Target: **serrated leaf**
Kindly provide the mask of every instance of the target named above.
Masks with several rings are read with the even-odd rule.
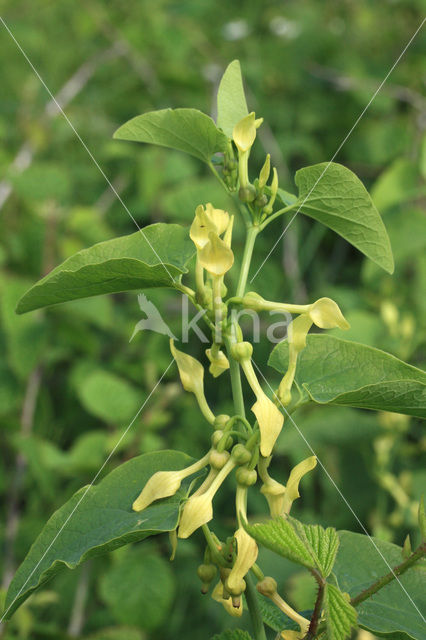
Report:
[[[12,580],[7,594],[5,606],[7,619],[25,601],[32,592],[43,584],[60,570],[66,567],[73,569],[89,558],[118,548],[128,543],[141,540],[152,534],[173,530],[177,526],[180,504],[186,494],[187,483],[195,477],[188,479],[175,496],[156,502],[142,512],[133,512],[132,503],[148,479],[156,472],[162,470],[177,470],[190,465],[193,461],[188,455],[175,451],[159,451],[138,456],[117,467],[97,485],[84,487],[74,494],[71,499],[53,514],[44,527]]]
[[[321,163],[296,171],[295,182],[299,189],[298,204],[301,212],[315,219],[333,230],[344,238],[374,262],[390,273],[394,271],[394,265],[390,241],[380,215],[367,191],[362,183],[352,171],[337,163]]]
[[[259,543],[285,558],[309,568],[314,567],[314,561],[309,551],[298,535],[289,520],[283,517],[279,517],[263,523],[259,523],[252,525],[246,525],[247,532]]]
[[[426,373],[417,368],[405,363],[392,355],[375,348],[323,334],[308,336],[306,348],[299,355],[295,379],[298,385],[307,392],[313,401],[322,404],[333,404],[401,413],[426,418]],[[274,348],[268,363],[282,374],[286,372],[288,364],[288,342],[284,341]]]
[[[214,122],[210,117],[198,110],[189,108],[180,108],[178,109],[166,109],[150,112],[137,116],[120,127],[114,134],[113,138],[153,144],[179,150],[194,156],[203,161],[208,163],[216,152],[225,152],[228,141],[226,135],[217,128]]]
[[[157,287],[174,287],[176,278],[187,272],[186,265],[194,253],[194,248],[186,229],[178,225],[158,223],[130,235],[99,243],[88,249],[80,251],[53,270],[24,294],[17,306],[17,313],[22,313],[59,303],[82,298],[137,289]]]
[[[285,629],[299,631],[299,625],[287,616],[269,599],[259,593],[257,595],[259,606],[263,621],[272,629],[277,632],[279,632]],[[300,612],[304,617],[309,618],[312,612]]]
[[[241,72],[240,61],[234,60],[228,66],[225,71],[220,83],[217,96],[217,124],[226,134],[231,139],[234,126],[243,118],[248,115],[248,111]]]
[[[252,640],[252,638],[248,632],[238,629],[228,629],[219,634],[214,635],[210,640]]]
[[[332,571],[339,545],[339,541],[336,529],[329,527],[325,529],[319,525],[306,525],[292,518],[290,519],[299,536],[307,545],[315,562],[315,566],[324,578],[328,577]]]
[[[424,621],[421,616],[426,614],[426,591],[424,587],[426,576],[426,566],[422,563],[418,563],[376,593],[369,599],[357,606],[358,624],[376,635],[408,640],[410,638],[417,640],[424,640]],[[364,535],[347,531],[339,531],[340,546],[333,571],[341,590],[349,593],[351,597],[355,597],[379,578],[389,572],[389,567],[395,567],[402,562],[402,547],[374,538],[370,539]]]
[[[356,624],[357,616],[356,611],[347,598],[338,588],[330,584],[325,585],[324,604],[325,619],[327,631],[327,640],[346,640],[351,634],[351,630]]]

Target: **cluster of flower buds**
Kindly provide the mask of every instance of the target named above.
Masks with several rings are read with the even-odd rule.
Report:
[[[269,198],[265,193],[265,189],[271,172],[270,159],[269,153],[260,172],[259,177],[254,184],[250,183],[248,172],[248,161],[251,149],[256,138],[256,131],[263,122],[263,118],[256,119],[254,111],[240,120],[235,126],[233,130],[233,140],[237,148],[239,157],[238,166],[239,182],[240,186],[239,191],[239,197],[242,202],[252,204],[265,217],[271,214],[278,190],[278,175],[276,169],[273,167],[271,184],[268,189],[270,193]]]

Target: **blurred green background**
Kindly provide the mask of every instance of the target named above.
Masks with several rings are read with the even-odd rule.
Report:
[[[234,57],[241,61],[250,107],[265,119],[252,158],[258,169],[270,151],[283,188],[294,192],[293,174],[300,167],[329,160],[422,20],[422,0],[243,2],[122,1],[3,1],[1,15],[140,226],[159,221],[190,222],[196,205],[210,200],[217,206],[228,206],[220,187],[196,160],[175,152],[111,140],[114,130],[131,117],[156,108],[190,106],[215,116],[215,95],[221,74]],[[3,590],[47,518],[81,486],[89,483],[171,360],[166,336],[141,332],[129,343],[135,325],[142,316],[135,293],[79,301],[17,318],[14,304],[25,289],[69,255],[96,242],[135,231],[135,225],[5,29],[0,25],[2,79],[0,173],[0,408],[1,571]],[[337,300],[352,326],[348,338],[382,348],[420,367],[425,361],[426,226],[424,217],[426,162],[425,37],[419,34],[335,160],[355,171],[369,189],[389,231],[397,263],[393,278],[381,271],[337,235],[299,215],[252,285],[263,296],[302,303],[326,295]],[[156,538],[90,561],[75,571],[61,573],[28,601],[1,632],[4,638],[122,640],[181,638],[204,640],[234,622],[209,596],[202,597],[195,572],[204,546],[198,534],[180,543],[174,563],[170,563],[168,537]],[[416,506],[426,479],[420,463],[426,443],[419,421],[402,416],[342,408],[315,408],[296,413],[294,419],[369,532],[400,544],[415,527]],[[105,473],[130,457],[159,448],[178,448],[198,458],[209,444],[209,434],[191,395],[182,393],[176,369],[172,366],[109,462]],[[325,474],[319,468],[303,481],[302,498],[293,511],[300,520],[360,531],[360,527]],[[291,564],[262,553],[261,566],[276,577],[292,605],[302,611],[313,606],[314,581]],[[272,471],[284,483],[290,467],[311,453],[290,422],[281,435]],[[167,290],[148,294],[178,336],[180,331],[181,298]],[[231,535],[234,525],[231,485],[216,498],[217,534]],[[280,219],[260,238],[252,274],[263,261],[287,221]],[[222,413],[230,411],[228,384],[213,385],[210,378],[207,387],[210,402]],[[266,514],[266,503],[253,493],[248,504],[253,520]],[[256,346],[256,359],[265,373],[270,344]],[[195,340],[190,351],[204,359],[202,346]],[[235,250],[241,249],[242,228],[237,224]],[[249,629],[248,615],[238,625]],[[276,374],[268,368],[269,380],[276,382]]]

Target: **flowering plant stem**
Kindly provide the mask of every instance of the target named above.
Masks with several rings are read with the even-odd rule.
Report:
[[[255,640],[266,640],[266,636],[263,621],[258,602],[256,590],[251,577],[248,573],[245,578],[247,584],[245,595],[252,623]],[[237,296],[243,296],[245,291],[251,260],[256,239],[259,232],[259,228],[255,226],[248,226],[245,245],[236,293]],[[230,364],[230,372],[232,392],[235,412],[245,417],[245,408],[241,382],[241,377],[240,364],[230,356],[230,350],[231,342],[227,338],[226,343]],[[236,327],[234,327],[234,340]]]

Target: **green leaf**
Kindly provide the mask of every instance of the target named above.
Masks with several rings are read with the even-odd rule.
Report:
[[[112,471],[96,486],[90,485],[79,490],[58,510],[49,519],[13,578],[8,591],[5,606],[8,618],[27,599],[29,595],[64,567],[73,569],[89,558],[115,549],[131,542],[138,541],[156,533],[171,531],[177,527],[180,503],[186,495],[187,481],[175,496],[157,502],[140,513],[132,511],[132,503],[149,478],[158,470],[177,470],[190,465],[193,461],[188,455],[176,451],[162,451],[146,454],[133,458]]]
[[[361,603],[357,608],[359,625],[374,634],[400,640],[410,638],[417,640],[424,640],[424,623],[418,610],[426,614],[426,591],[424,587],[426,576],[426,569],[424,563],[413,566],[401,576],[384,587],[371,598]],[[379,577],[388,573],[389,567],[394,567],[402,562],[402,547],[375,538],[371,539],[364,535],[347,531],[339,531],[340,546],[333,571],[341,590],[349,593],[352,598],[375,582]]]
[[[218,129],[212,119],[200,111],[188,108],[179,109],[165,109],[146,113],[132,119],[120,127],[114,134],[114,138],[124,140],[148,143],[166,147],[182,151],[208,163],[216,152],[225,152],[228,140],[225,134]]]
[[[279,517],[264,522],[245,526],[246,530],[256,541],[274,552],[291,561],[309,568],[313,567],[314,562],[310,553],[290,522],[287,518]]]
[[[357,613],[350,603],[348,598],[334,585],[328,584],[325,586],[324,603],[325,619],[327,631],[327,640],[346,640],[351,634],[351,629],[356,625]]]
[[[210,640],[252,640],[252,638],[248,632],[238,629],[228,629],[219,634],[214,635]]]
[[[91,413],[97,417],[109,423],[125,422],[130,420],[134,416],[141,405],[143,400],[139,391],[126,380],[116,375],[101,369],[97,369],[87,375],[78,387],[78,396],[84,407]]]
[[[83,640],[145,640],[145,635],[141,630],[126,626],[127,627],[121,626],[123,627],[115,627],[105,628],[83,637]]]
[[[137,289],[157,287],[173,287],[177,278],[187,271],[186,264],[195,252],[186,229],[178,225],[158,223],[149,226],[133,234],[99,243],[88,249],[80,251],[53,270],[24,294],[17,306],[17,313],[23,313],[39,308],[76,299]]]
[[[305,543],[310,552],[316,567],[324,578],[329,576],[333,567],[339,545],[339,541],[336,530],[330,527],[325,529],[319,525],[306,525],[292,518],[290,519],[299,536]]]
[[[241,72],[240,61],[234,60],[227,67],[221,80],[218,91],[217,100],[217,124],[226,134],[231,139],[234,126],[244,117],[248,115],[248,111]]]
[[[301,212],[317,220],[339,234],[374,262],[390,273],[394,271],[394,265],[391,246],[384,224],[370,196],[362,183],[352,171],[337,163],[320,163],[300,170],[296,173],[295,181],[299,189],[299,195],[298,202],[301,207]]]
[[[257,597],[262,618],[265,624],[275,631],[278,632],[287,629],[299,631],[299,625],[287,616],[268,598],[258,593]],[[302,612],[303,617],[310,617],[311,613],[310,611],[308,616],[306,612]]]
[[[307,337],[307,346],[299,355],[295,379],[298,385],[307,392],[313,401],[322,404],[332,404],[395,412],[426,418],[426,373],[417,368],[406,363],[389,354],[375,348],[323,334],[314,334]],[[288,342],[284,341],[274,348],[268,363],[282,374],[286,372],[288,364]]]
[[[145,545],[128,549],[116,559],[112,567],[103,574],[100,583],[100,593],[101,597],[118,623],[132,625],[148,631],[152,631],[161,625],[169,615],[175,592],[175,584],[174,577],[169,561],[156,554],[151,544],[147,549]]]

